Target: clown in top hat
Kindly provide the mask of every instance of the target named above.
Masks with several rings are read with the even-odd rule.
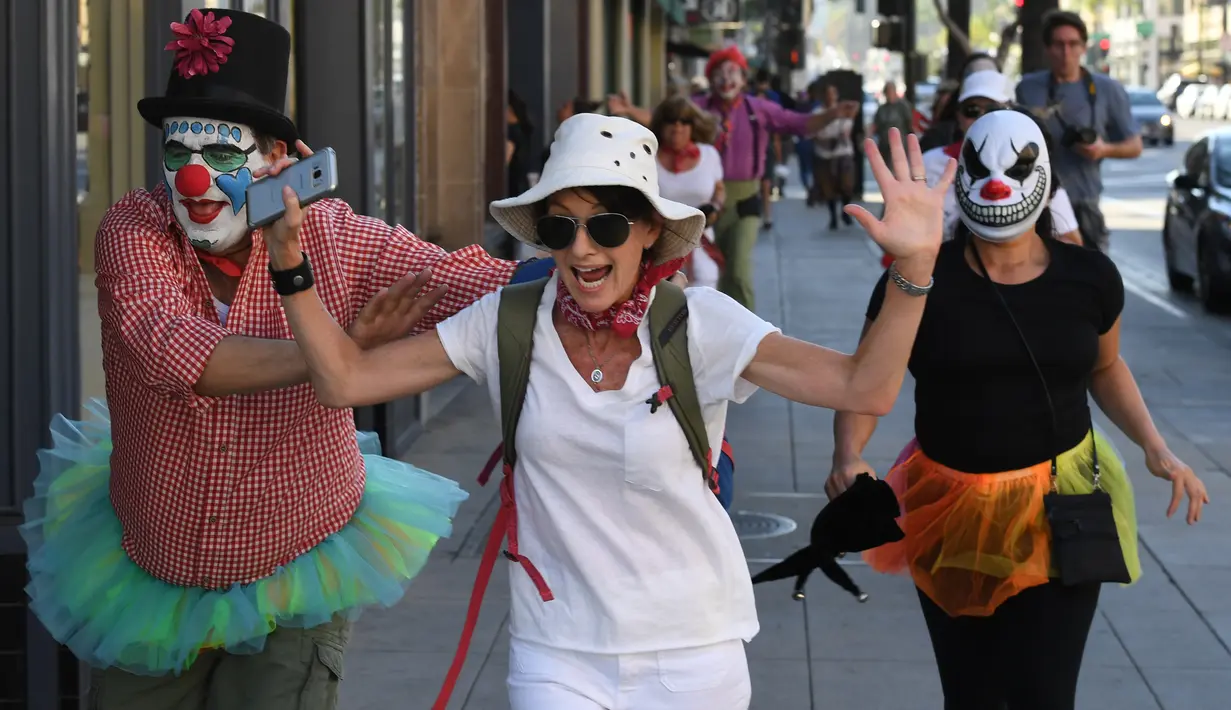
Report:
[[[494,259],[476,245],[451,253],[419,240],[404,228],[356,214],[340,199],[324,199],[303,210],[300,263],[274,273],[261,232],[247,227],[246,187],[292,164],[287,152],[311,155],[284,109],[291,44],[286,29],[253,13],[202,9],[171,25],[164,36],[175,63],[163,95],[142,99],[137,109],[162,135],[164,180],[152,190],[134,189],[108,210],[96,232],[97,280],[107,400],[90,402],[86,422],[58,416],[52,421],[53,448],[39,452],[40,471],[21,531],[28,545],[31,608],[54,637],[95,669],[96,708],[134,710],[210,707],[230,710],[334,707],[352,620],[362,607],[397,603],[439,539],[450,534],[452,517],[467,494],[452,481],[380,455],[374,435],[356,432],[352,411],[320,405],[278,298],[315,284],[331,316],[364,348],[424,330],[509,281],[518,264]],[[424,284],[433,297],[413,300]]]

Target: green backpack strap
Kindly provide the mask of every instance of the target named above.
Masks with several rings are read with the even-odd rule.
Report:
[[[498,329],[497,336],[498,358],[500,365],[500,386],[504,461],[511,466],[516,462],[515,436],[527,389],[534,333],[538,310],[545,287],[550,277],[544,277],[533,281],[506,286],[502,289],[498,310]]]
[[[649,311],[650,337],[652,354],[660,385],[671,390],[669,395],[662,390],[649,400],[652,410],[666,401],[684,433],[694,458],[710,488],[716,490],[717,482],[710,460],[710,447],[698,396],[688,348],[687,323],[688,311],[686,295],[681,287],[663,280],[656,287],[654,299]]]

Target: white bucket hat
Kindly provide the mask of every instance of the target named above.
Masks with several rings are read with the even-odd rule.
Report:
[[[503,228],[522,242],[541,250],[547,250],[539,241],[536,231],[535,206],[560,190],[596,186],[624,186],[636,189],[644,195],[664,221],[662,233],[652,249],[656,265],[686,256],[698,245],[707,220],[699,210],[661,197],[659,193],[656,137],[649,129],[628,119],[582,112],[564,121],[557,130],[539,181],[536,185],[520,195],[490,203],[490,213]]]
[[[1008,91],[1008,80],[1001,72],[990,70],[980,70],[967,75],[962,82],[958,101],[962,102],[972,98],[984,98],[999,103],[1008,103],[1011,98]]]

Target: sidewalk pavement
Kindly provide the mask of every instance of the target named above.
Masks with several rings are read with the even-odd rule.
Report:
[[[1231,690],[1231,561],[1227,554],[1231,520],[1221,502],[1231,500],[1231,416],[1231,365],[1227,341],[1182,328],[1130,293],[1125,315],[1123,349],[1173,450],[1205,477],[1213,503],[1196,529],[1163,516],[1170,488],[1146,474],[1139,453],[1116,431],[1111,435],[1127,458],[1137,490],[1144,578],[1132,588],[1106,587],[1087,649],[1078,702],[1081,710],[1201,710],[1228,707]],[[877,575],[854,560],[848,569],[871,598],[863,605],[819,575],[810,582],[806,602],[793,602],[789,580],[755,587],[762,632],[748,645],[755,709],[902,710],[941,708],[942,700],[930,645],[912,584],[905,578]],[[427,429],[408,459],[419,466],[460,481],[472,495],[459,514],[453,537],[442,542],[400,606],[364,614],[347,653],[342,709],[429,708],[442,681],[458,639],[483,544],[495,513],[498,487],[479,488],[473,480],[500,436],[485,393],[471,385]],[[832,412],[793,404],[763,391],[729,412],[728,429],[737,461],[735,515],[753,573],[804,544],[812,516],[824,504],[823,486],[832,450]],[[851,352],[856,345],[868,296],[881,270],[877,253],[856,226],[829,233],[826,212],[805,209],[798,188],[788,188],[788,198],[774,205],[774,230],[763,233],[756,251],[757,311],[790,335]],[[504,683],[507,672],[508,562],[499,561],[451,708],[501,710],[508,707]],[[894,411],[882,421],[868,449],[868,461],[883,475],[913,431],[912,385],[909,379]],[[748,513],[783,516],[799,526],[785,534],[766,538],[769,520]]]

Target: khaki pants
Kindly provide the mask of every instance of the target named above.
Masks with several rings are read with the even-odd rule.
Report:
[[[350,623],[336,617],[332,621],[313,629],[279,628],[268,636],[264,650],[257,654],[246,655],[212,651],[203,653],[194,664],[179,676],[170,675],[155,677],[134,675],[117,669],[95,670],[91,678],[89,710],[334,710],[343,673],[343,656],[350,632]]]
[[[725,259],[725,264],[719,280],[719,289],[750,310],[755,310],[752,258],[760,224],[760,214],[739,217],[735,206],[740,200],[760,194],[760,180],[746,181],[725,181],[725,206],[715,225],[715,241]]]

